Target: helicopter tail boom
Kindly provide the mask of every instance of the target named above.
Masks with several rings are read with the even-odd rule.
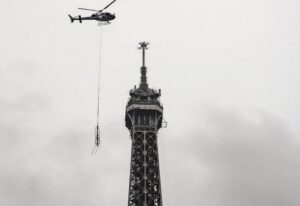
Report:
[[[74,17],[73,17],[70,15],[68,15],[71,21],[72,24],[75,20],[77,20],[81,23],[82,23],[82,19],[81,15]]]

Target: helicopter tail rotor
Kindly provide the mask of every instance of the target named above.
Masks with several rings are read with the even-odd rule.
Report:
[[[74,21],[74,19],[70,14],[68,15],[71,21],[72,24]]]

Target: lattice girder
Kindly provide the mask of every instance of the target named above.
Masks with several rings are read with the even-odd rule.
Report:
[[[161,206],[161,199],[160,182],[159,167],[157,145],[157,137],[155,132],[134,132],[132,139],[132,150],[131,169],[130,176],[129,199],[129,206]]]

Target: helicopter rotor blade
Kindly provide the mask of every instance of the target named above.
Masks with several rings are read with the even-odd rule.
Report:
[[[100,10],[98,11],[101,12],[106,9],[116,1],[117,0],[113,0],[112,2],[107,5],[107,6]]]
[[[93,11],[98,12],[98,10],[89,9],[83,8],[77,8],[81,10]]]

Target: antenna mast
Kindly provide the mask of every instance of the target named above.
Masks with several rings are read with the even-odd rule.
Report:
[[[142,49],[142,61],[141,74],[141,78],[140,87],[141,89],[146,90],[148,89],[147,79],[146,72],[147,74],[147,69],[145,65],[145,50],[149,48],[147,46],[150,44],[147,42],[140,42],[140,47],[138,47],[138,49]]]

